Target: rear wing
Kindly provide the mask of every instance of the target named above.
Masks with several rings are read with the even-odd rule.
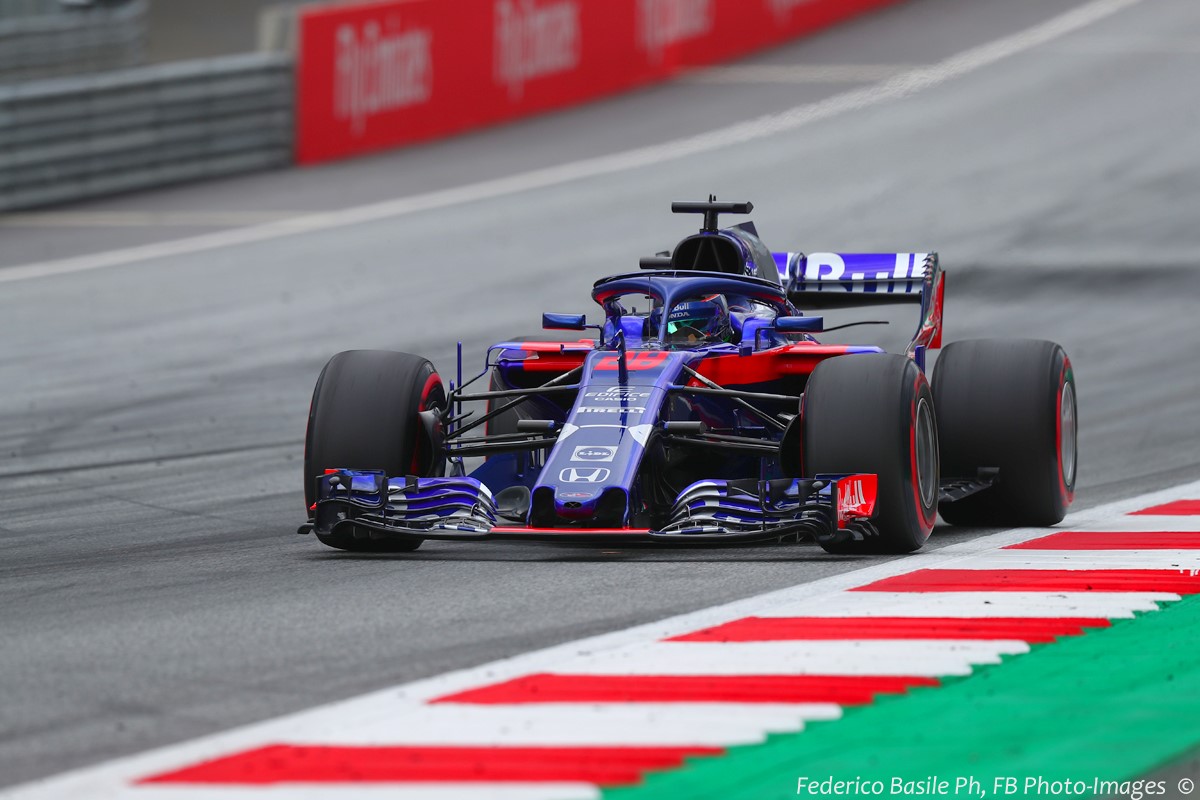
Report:
[[[818,309],[875,305],[879,303],[920,303],[920,324],[907,352],[917,354],[917,348],[940,348],[941,342],[944,279],[937,253],[900,253],[850,254],[828,253],[773,253],[774,259],[790,300],[801,309]]]

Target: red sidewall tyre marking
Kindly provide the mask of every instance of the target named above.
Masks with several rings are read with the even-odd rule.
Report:
[[[920,390],[925,377],[920,373],[914,383],[912,404],[910,411],[910,446],[911,482],[915,504],[926,539],[931,532],[936,522],[936,497],[931,509],[926,509],[921,496],[916,436],[918,425],[918,409],[920,398]]]
[[[422,389],[418,411],[428,411],[428,401],[435,388],[442,386],[440,376],[432,371]],[[422,460],[421,445],[422,439],[419,427],[414,445],[411,467],[411,474],[416,475],[420,474]]]
[[[1056,397],[1055,434],[1057,477],[1061,496],[1064,501],[1064,507],[1069,505],[1073,502],[1074,494],[1073,486],[1067,486],[1063,458],[1063,440],[1062,419],[1064,391],[1067,382],[1072,374],[1071,365],[1068,357],[1064,354],[1064,363],[1059,376]]]

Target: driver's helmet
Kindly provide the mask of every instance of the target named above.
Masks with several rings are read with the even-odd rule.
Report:
[[[729,308],[724,295],[716,294],[704,298],[677,304],[667,316],[666,344],[679,345],[719,342],[729,342],[732,338],[732,331]]]

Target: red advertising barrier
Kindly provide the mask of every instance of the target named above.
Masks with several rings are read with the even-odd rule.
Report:
[[[395,0],[354,5],[312,6],[300,12],[297,75],[296,159],[301,163],[314,163],[413,143],[580,102],[668,77],[683,69],[720,62],[812,32],[897,0]]]

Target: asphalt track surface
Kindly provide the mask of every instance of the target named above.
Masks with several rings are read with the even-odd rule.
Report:
[[[948,272],[947,337],[1039,336],[1063,342],[1077,369],[1081,420],[1080,504],[1088,505],[1200,477],[1199,271],[1200,117],[1194,82],[1200,62],[1200,8],[1191,0],[1148,0],[1064,37],[912,95],[714,153],[430,212],[70,275],[0,283],[0,785],[8,785],[397,683],[850,570],[874,559],[829,557],[810,546],[711,551],[563,549],[540,545],[430,544],[404,557],[359,557],[330,551],[292,532],[303,516],[300,482],[303,431],[312,382],[330,354],[356,347],[397,348],[429,355],[449,377],[456,337],[476,362],[488,342],[534,330],[541,310],[588,310],[589,283],[685,236],[694,222],[667,214],[669,200],[717,195],[756,202],[759,231],[776,249],[939,249]],[[655,143],[845,92],[861,83],[692,79],[576,110],[395,154],[316,169],[281,172],[108,200],[30,217],[0,219],[0,281],[6,267],[216,230],[215,211],[236,222],[372,202]],[[922,65],[1012,33],[1082,4],[1076,0],[917,0],[749,62],[776,65]],[[930,546],[961,541],[981,532],[939,528]]]

